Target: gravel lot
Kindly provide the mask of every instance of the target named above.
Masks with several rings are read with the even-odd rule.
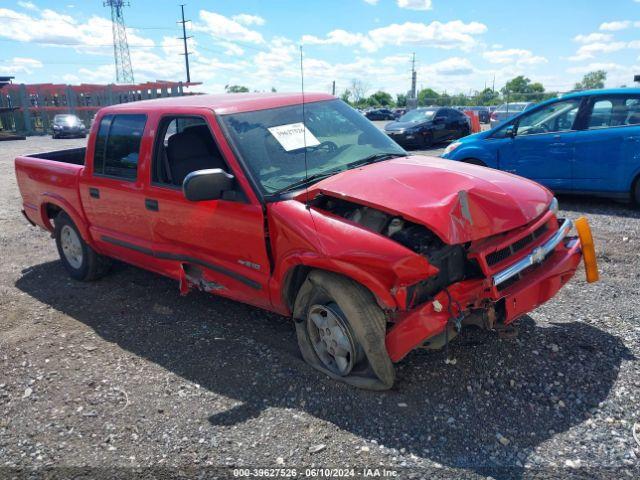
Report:
[[[31,138],[25,141],[0,143],[0,440],[0,468],[94,468],[90,470],[55,470],[60,476],[71,471],[83,478],[114,474],[127,478],[139,473],[140,467],[157,467],[156,476],[195,476],[198,468],[208,466],[207,477],[232,477],[232,467],[292,467],[303,473],[305,467],[354,467],[387,468],[407,479],[412,472],[423,478],[639,478],[640,449],[631,431],[640,418],[640,211],[612,202],[561,197],[564,215],[574,218],[585,213],[592,221],[603,281],[586,285],[582,269],[554,300],[519,321],[519,337],[504,340],[491,333],[467,332],[451,346],[458,363],[445,366],[443,352],[416,351],[398,365],[395,390],[384,393],[363,392],[334,382],[308,367],[298,354],[294,329],[289,320],[245,305],[195,292],[181,298],[173,281],[119,263],[108,277],[89,285],[70,280],[58,260],[54,244],[47,234],[29,226],[20,214],[20,198],[13,172],[14,155],[77,146],[84,141]]]

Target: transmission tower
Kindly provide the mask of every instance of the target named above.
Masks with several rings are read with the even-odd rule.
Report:
[[[103,6],[109,6],[111,10],[112,27],[115,63],[116,69],[116,83],[133,84],[134,80],[132,67],[123,13],[123,8],[130,5],[129,2],[122,0],[107,0],[103,2]]]

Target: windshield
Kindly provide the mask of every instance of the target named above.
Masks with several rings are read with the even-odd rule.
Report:
[[[436,111],[434,110],[423,110],[417,109],[419,110],[412,110],[408,112],[398,119],[399,122],[417,122],[428,121],[432,120],[435,115]]]
[[[510,104],[504,104],[498,107],[497,110],[499,111],[518,112],[522,112],[525,108],[526,104],[517,103],[514,103]]]
[[[364,117],[340,100],[309,103],[304,106],[306,122],[302,124],[302,106],[298,105],[221,116],[227,127],[232,140],[250,172],[258,181],[264,194],[273,194],[312,176],[319,176],[354,168],[358,162],[370,157],[388,154],[395,156],[405,156],[406,152]]]
[[[77,122],[77,117],[73,115],[56,115],[54,118],[54,123],[63,123],[72,124]]]

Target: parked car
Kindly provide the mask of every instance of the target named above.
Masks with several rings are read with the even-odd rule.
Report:
[[[464,107],[463,111],[466,110],[474,111],[478,113],[478,117],[480,122],[486,124],[490,122],[490,117],[491,113],[488,107],[480,106],[473,106],[469,107]]]
[[[480,164],[530,178],[556,191],[630,199],[640,203],[640,89],[625,89],[588,91],[571,94],[546,102],[519,115],[497,128],[468,137],[450,145],[443,156],[448,159]]]
[[[55,139],[65,137],[86,137],[87,130],[83,121],[75,115],[69,114],[59,114],[54,116],[52,123],[52,137]]]
[[[462,112],[446,107],[430,107],[411,110],[397,120],[386,125],[384,131],[395,141],[401,145],[407,147],[425,148],[444,141],[461,138],[471,133],[469,119]]]
[[[389,109],[383,108],[379,108],[381,109],[376,109],[370,110],[365,113],[366,118],[373,121],[378,120],[393,120],[396,118],[393,112]]]
[[[491,114],[490,119],[490,125],[492,129],[499,125],[512,118],[518,114],[529,109],[536,104],[532,102],[518,102],[514,103],[509,103],[498,106]]]
[[[407,113],[408,109],[406,108],[397,108],[393,110],[394,119],[396,120],[402,116]]]
[[[53,233],[62,263],[74,280],[94,280],[107,273],[112,257],[175,279],[182,295],[195,288],[264,308],[293,318],[302,355],[308,363],[331,377],[362,388],[385,389],[393,386],[394,364],[416,347],[440,348],[468,324],[500,330],[549,299],[572,277],[589,245],[570,235],[572,221],[557,218],[557,202],[547,189],[531,181],[486,168],[408,154],[347,104],[326,94],[295,94],[253,94],[177,97],[115,105],[100,109],[87,147],[15,158],[15,168],[26,219]]]

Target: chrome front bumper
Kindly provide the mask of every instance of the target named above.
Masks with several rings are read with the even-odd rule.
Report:
[[[496,274],[492,277],[494,286],[497,286],[512,278],[531,266],[541,263],[549,253],[553,251],[561,241],[563,241],[573,227],[573,222],[569,219],[565,219],[553,236],[543,244],[533,249],[531,253],[524,258]]]

